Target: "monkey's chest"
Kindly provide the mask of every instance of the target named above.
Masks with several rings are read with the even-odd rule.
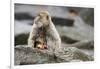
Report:
[[[39,28],[36,35],[34,47],[36,48],[43,49],[47,49],[47,43],[46,34],[46,30],[43,28]]]

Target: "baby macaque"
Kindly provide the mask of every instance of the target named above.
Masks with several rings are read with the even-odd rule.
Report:
[[[46,36],[46,31],[43,27],[38,29],[38,34],[36,36],[35,43],[34,47],[40,49],[47,49],[47,45]]]

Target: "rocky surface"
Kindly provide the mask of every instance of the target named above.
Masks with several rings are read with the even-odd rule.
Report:
[[[51,51],[47,50],[34,49],[30,47],[29,47],[26,45],[19,45],[15,47],[15,65],[21,65],[36,64],[41,64],[50,63],[54,63],[69,62],[73,62],[78,61],[76,62],[83,61],[93,61],[93,57],[85,53],[79,49],[74,47],[71,47],[63,48],[63,52],[61,52],[57,55]]]

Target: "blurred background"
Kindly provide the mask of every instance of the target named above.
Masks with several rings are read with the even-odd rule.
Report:
[[[93,56],[94,50],[94,43],[93,45],[94,41],[94,10],[93,8],[77,7],[73,7],[61,6],[39,5],[22,4],[16,4],[14,5],[15,9],[14,14],[15,19],[14,28],[15,32],[14,30],[15,35],[14,33],[15,39],[15,46],[18,45],[25,45],[27,44],[27,40],[29,35],[29,33],[32,27],[34,18],[40,11],[45,10],[49,12],[51,17],[52,17],[52,20],[55,25],[57,30],[60,35],[62,42],[62,46],[70,46],[76,43],[81,42],[83,41],[83,45],[85,40],[86,41],[91,42],[81,47],[80,48],[80,49],[88,54]]]

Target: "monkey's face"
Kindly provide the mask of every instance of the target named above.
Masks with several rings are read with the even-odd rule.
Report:
[[[37,26],[39,27],[43,27],[44,26],[45,27],[49,25],[49,17],[50,17],[48,13],[44,11],[45,12],[40,12],[38,16],[36,17],[38,17],[37,22]]]

